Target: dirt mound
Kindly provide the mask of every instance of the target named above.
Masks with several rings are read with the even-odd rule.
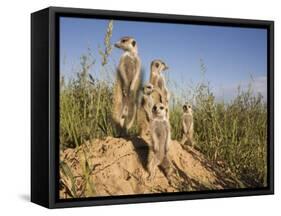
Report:
[[[86,143],[75,149],[67,149],[60,152],[60,197],[63,198],[116,195],[122,195],[152,193],[171,192],[235,188],[242,187],[241,183],[236,179],[232,173],[225,168],[214,164],[205,159],[201,153],[191,147],[183,147],[176,141],[172,141],[168,155],[172,172],[166,176],[164,171],[158,168],[154,179],[148,180],[147,163],[152,156],[146,142],[139,138],[128,139],[107,137],[106,139],[102,140],[97,139]]]

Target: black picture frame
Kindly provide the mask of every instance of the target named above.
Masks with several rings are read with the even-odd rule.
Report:
[[[274,21],[238,19],[207,17],[178,15],[131,12],[70,8],[51,7],[32,13],[31,18],[31,201],[48,208],[54,208],[87,206],[117,204],[182,200],[228,197],[274,194]],[[58,105],[59,99],[59,24],[58,20],[59,16],[82,17],[127,20],[153,22],[176,23],[181,23],[203,25],[263,28],[267,29],[267,78],[268,118],[268,187],[264,188],[242,189],[214,191],[207,191],[179,193],[171,193],[101,197],[77,199],[63,200],[58,199],[58,169],[59,152],[58,145],[59,109]]]

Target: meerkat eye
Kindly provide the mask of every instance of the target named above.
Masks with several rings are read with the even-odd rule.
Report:
[[[188,107],[189,108],[191,108],[190,104]]]
[[[162,110],[165,108],[162,106],[159,108]]]
[[[122,38],[121,43],[125,43],[126,41],[127,40],[123,39]]]
[[[157,107],[155,106],[153,106],[152,110],[155,111],[157,110]]]
[[[156,68],[160,67],[159,66],[159,63],[157,63],[159,62],[155,63]]]
[[[136,41],[134,39],[132,42],[132,46],[135,47],[136,43]]]

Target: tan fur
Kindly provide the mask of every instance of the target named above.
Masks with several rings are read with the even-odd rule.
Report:
[[[189,104],[185,104],[183,107],[182,124],[182,139],[181,143],[184,145],[187,144],[193,146],[194,146],[193,133],[194,135],[193,121],[193,117],[192,106]]]
[[[140,131],[140,136],[144,139],[148,139],[150,134],[150,132],[149,125],[152,119],[152,112],[153,100],[151,96],[151,94],[153,91],[153,85],[151,84],[149,84],[144,86],[139,108],[138,113],[138,123]]]
[[[167,109],[162,103],[158,103],[153,106],[152,111],[153,118],[150,124],[151,141],[151,145],[152,151],[154,155],[150,160],[148,165],[149,177],[151,179],[155,178],[156,170],[157,166],[161,165],[167,158],[167,154],[169,147],[171,137],[170,130],[170,125],[168,120],[166,117],[167,113]]]
[[[166,70],[168,69],[168,67],[163,61],[159,60],[155,60],[151,62],[150,82],[153,85],[155,90],[154,91],[153,96],[155,104],[161,102],[159,103],[163,103],[166,106],[168,106],[169,100],[169,92],[166,86],[166,83],[164,78],[162,74],[161,73]]]
[[[137,45],[135,40],[131,37],[124,37],[119,40],[115,45],[116,47],[121,49],[125,52],[121,56],[117,70],[117,77],[115,85],[114,93],[113,114],[113,120],[123,128],[130,129],[134,121],[136,115],[137,107],[137,95],[140,84],[141,62],[137,50]]]

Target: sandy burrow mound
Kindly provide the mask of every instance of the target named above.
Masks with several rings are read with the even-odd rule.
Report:
[[[218,166],[207,161],[201,153],[191,147],[182,146],[176,141],[171,142],[168,154],[169,166],[172,171],[167,174],[161,167],[157,169],[156,176],[152,179],[147,178],[148,174],[147,169],[148,160],[153,156],[146,142],[139,138],[127,138],[129,139],[107,137],[103,140],[98,139],[86,143],[75,149],[67,149],[60,152],[60,198],[99,196],[123,195],[151,193],[172,192],[218,189],[225,189],[242,187],[240,182],[234,176],[231,172],[224,168]]]

